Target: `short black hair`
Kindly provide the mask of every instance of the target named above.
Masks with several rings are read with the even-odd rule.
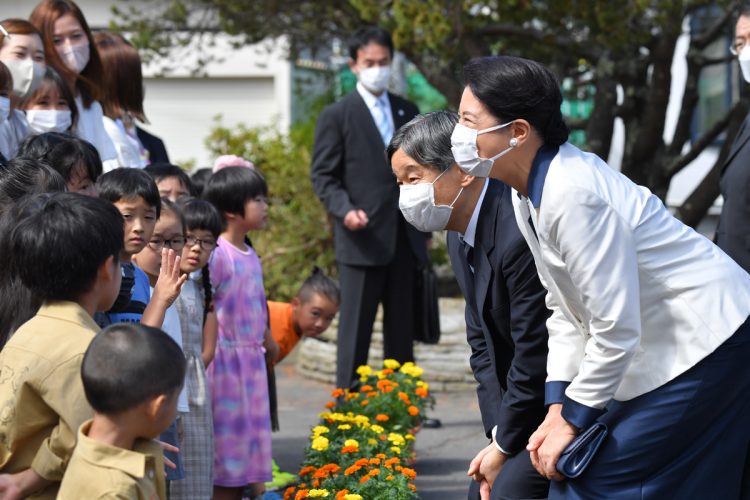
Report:
[[[9,161],[6,166],[0,168],[0,214],[6,212],[12,205],[23,197],[30,194],[50,192],[64,192],[67,187],[65,179],[42,160],[29,159],[17,157]]]
[[[158,218],[161,212],[161,198],[155,182],[152,177],[141,169],[133,168],[117,168],[100,176],[97,180],[96,185],[99,198],[115,203],[123,199],[128,199],[140,197],[150,206],[155,208],[157,217]]]
[[[393,41],[389,32],[378,26],[372,25],[368,25],[357,29],[351,36],[348,41],[348,47],[350,58],[355,61],[357,60],[358,51],[362,48],[373,42],[389,49],[390,54],[392,59],[394,51]]]
[[[182,386],[185,378],[186,364],[184,355],[179,345],[160,329],[136,323],[118,323],[107,327],[95,336],[85,353],[81,367],[81,374],[86,397],[91,406],[97,413],[111,415],[132,409],[151,398],[164,394],[172,397]]]
[[[394,153],[400,149],[420,165],[436,169],[442,172],[451,167],[455,162],[451,147],[451,136],[459,118],[457,114],[449,111],[436,111],[415,117],[396,131],[386,149],[387,160],[390,164]]]
[[[191,182],[191,192],[192,196],[197,197],[201,197],[206,183],[213,173],[212,167],[204,167],[206,168],[201,168],[196,171],[190,176]]]
[[[474,95],[500,123],[505,123],[518,119],[524,119],[530,124],[547,146],[560,146],[568,140],[569,130],[562,117],[561,110],[562,96],[559,83],[553,73],[543,65],[535,61],[511,56],[488,56],[473,59],[464,66],[464,77],[466,84]]]
[[[245,167],[227,167],[211,175],[205,187],[203,197],[210,202],[222,213],[222,217],[227,213],[244,216],[244,207],[246,202],[258,196],[267,196],[268,188],[265,179],[257,170]]]
[[[157,162],[146,166],[143,170],[152,176],[152,177],[157,184],[162,180],[169,177],[177,177],[187,190],[191,192],[191,181],[186,171],[178,166],[169,163],[161,162]]]
[[[24,139],[19,146],[18,157],[36,160],[42,160],[63,176],[67,183],[75,172],[82,167],[92,182],[96,181],[103,171],[101,158],[97,150],[91,143],[67,133],[51,132],[31,135]]]
[[[303,283],[298,292],[298,297],[302,303],[306,303],[311,299],[314,294],[320,294],[326,297],[333,302],[338,305],[340,304],[340,289],[336,282],[329,277],[318,267],[314,266],[310,275]]]
[[[60,300],[75,301],[91,289],[95,282],[99,268],[112,255],[116,263],[123,246],[124,236],[122,215],[112,204],[104,200],[75,193],[35,194],[21,201],[15,214],[17,222],[11,230],[9,244],[11,267],[13,272],[33,294],[43,300]]]
[[[198,198],[187,198],[178,203],[185,221],[186,230],[192,230],[197,229],[209,231],[217,239],[222,231],[223,221],[222,215],[214,205],[206,200]]]

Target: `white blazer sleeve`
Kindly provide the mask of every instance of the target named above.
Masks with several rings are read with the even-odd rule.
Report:
[[[639,346],[641,335],[639,278],[636,251],[633,235],[634,229],[605,201],[595,194],[583,189],[571,188],[565,194],[544,202],[552,202],[554,215],[548,227],[547,244],[561,257],[562,265],[550,268],[551,279],[569,280],[573,285],[590,316],[589,323],[590,338],[586,341],[584,356],[577,373],[568,387],[563,405],[563,416],[574,425],[586,427],[612,398],[622,379],[629,363]],[[570,350],[551,342],[549,356],[556,358],[570,354]]]

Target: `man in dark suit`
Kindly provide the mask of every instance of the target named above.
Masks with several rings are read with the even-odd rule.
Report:
[[[394,48],[390,35],[378,27],[364,27],[355,32],[349,44],[350,58],[349,65],[358,78],[357,88],[339,101],[323,110],[317,122],[313,152],[311,180],[317,195],[334,220],[335,249],[342,297],[337,344],[337,386],[349,387],[356,378],[356,367],[367,362],[373,324],[379,302],[383,304],[384,356],[402,362],[413,360],[413,339],[414,317],[407,312],[412,310],[416,262],[426,260],[426,236],[406,224],[398,209],[398,191],[383,152],[394,131],[418,113],[415,104],[386,91]]]
[[[721,174],[720,185],[724,203],[716,232],[715,243],[749,273],[750,271],[750,123],[750,116],[747,116],[735,138]],[[741,72],[746,82],[750,82],[750,6],[744,5],[740,10],[735,29],[735,37],[731,50],[738,56]]]
[[[468,341],[472,350],[470,363],[478,384],[477,392],[485,433],[492,441],[471,463],[469,471],[474,477],[468,498],[478,498],[479,489],[492,485],[492,498],[547,498],[548,481],[533,469],[526,447],[529,437],[543,421],[546,413],[544,401],[548,335],[545,324],[550,313],[545,306],[546,293],[539,280],[532,255],[517,226],[511,202],[511,189],[499,181],[473,177],[462,172],[454,162],[450,138],[458,119],[454,113],[438,112],[417,117],[399,130],[389,145],[387,153],[398,182],[402,187],[400,206],[407,220],[422,231],[448,229],[447,241],[451,263],[466,301],[465,315]],[[495,478],[483,473],[492,462],[501,464],[502,468]]]

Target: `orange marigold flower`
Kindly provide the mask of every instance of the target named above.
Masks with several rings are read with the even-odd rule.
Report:
[[[348,400],[355,399],[359,397],[359,393],[357,392],[353,392],[346,394],[346,399]]]
[[[372,477],[376,476],[380,474],[380,469],[376,468],[373,468],[369,473]]]
[[[374,465],[379,465],[380,463],[380,459],[376,458],[372,458],[369,460],[369,464]]]
[[[391,380],[383,379],[378,381],[376,385],[378,389],[382,390],[386,387],[390,387],[392,384]]]
[[[301,483],[297,486],[302,489],[306,489],[307,488],[307,484],[305,483]]]
[[[337,388],[331,392],[331,397],[337,398],[344,395],[345,393],[343,389],[341,388]]]
[[[419,410],[416,406],[409,406],[408,408],[408,412],[411,416],[415,416],[419,415],[420,411]]]
[[[381,441],[385,441],[386,440],[386,436],[385,434],[381,434],[379,437],[379,438]]]
[[[369,403],[369,401],[365,399],[366,400],[361,401],[360,405],[361,404],[363,406],[367,406]]]
[[[390,419],[388,415],[382,414],[378,414],[377,416],[376,414],[375,420],[381,422],[385,422],[389,420]]]
[[[392,475],[388,475],[387,477],[386,475],[386,480],[390,481],[394,479],[394,476]]]
[[[302,468],[299,472],[299,476],[305,476],[317,470],[314,466],[307,466]]]
[[[370,476],[368,475],[366,475],[361,478],[360,478],[359,482],[362,484],[363,484],[370,480]]]
[[[324,405],[327,409],[331,409],[335,406],[335,402],[329,402]]]
[[[349,453],[355,453],[359,451],[359,448],[354,446],[344,446],[343,448],[342,446],[341,452],[342,454]]]
[[[386,455],[382,453],[378,453],[377,455],[376,453],[376,457],[381,459],[385,459],[386,457]]]
[[[364,385],[359,389],[363,392],[373,391],[373,387],[370,385]]]
[[[336,494],[336,500],[342,500],[348,493],[349,495],[349,490],[347,489],[343,489]]]
[[[373,398],[371,397],[375,397],[379,394],[375,391],[373,391],[368,393],[367,392],[367,397]]]
[[[328,477],[329,475],[328,471],[321,468],[322,469],[319,469],[314,473],[312,477],[315,478],[320,479],[324,479]]]
[[[361,468],[362,467],[364,467],[368,465],[369,461],[367,458],[363,458],[359,459],[353,464]]]
[[[341,470],[341,467],[338,465],[333,463],[329,463],[320,468],[323,469],[331,473],[335,473]]]
[[[380,372],[384,375],[389,375],[394,373],[394,370],[389,368],[385,368]]]
[[[283,495],[283,499],[285,500],[289,500],[292,496],[294,493],[296,488],[293,486],[289,486],[285,491]]]
[[[294,498],[296,500],[300,500],[308,497],[309,490],[305,489],[301,489],[299,490],[298,490]]]
[[[419,396],[423,398],[426,398],[428,395],[428,391],[426,388],[422,387],[418,387],[415,391],[415,393]]]
[[[403,467],[400,472],[405,476],[410,479],[412,480],[416,478],[416,472],[412,469],[405,467]]]
[[[402,401],[407,402],[409,401],[409,398],[407,394],[401,391],[399,391],[398,394],[398,396]]]
[[[407,483],[408,488],[413,492],[416,492],[417,490],[416,486],[413,484],[409,483],[408,485]]]
[[[387,460],[386,460],[384,465],[389,468],[390,468],[395,464],[401,463],[400,462],[400,458],[396,457],[394,457]]]
[[[320,485],[320,480],[318,479],[314,479],[311,483],[314,488],[318,488]]]
[[[353,474],[361,469],[361,467],[355,464],[346,469],[344,473],[346,477],[347,476]]]

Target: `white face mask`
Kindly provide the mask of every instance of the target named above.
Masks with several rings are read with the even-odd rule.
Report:
[[[750,45],[745,45],[738,56],[738,61],[743,77],[746,82],[750,83]]]
[[[451,205],[435,205],[434,194],[434,184],[447,170],[441,173],[432,183],[420,183],[400,186],[399,207],[406,221],[419,230],[425,232],[437,231],[445,229],[448,223],[455,203],[463,191],[462,186]]]
[[[26,116],[27,122],[32,130],[37,133],[54,132],[66,132],[72,123],[70,110],[26,110]]]
[[[20,60],[15,59],[2,61],[10,71],[13,79],[13,90],[16,95],[21,98],[27,97],[36,90],[41,82],[45,69],[44,65],[33,61],[29,58]]]
[[[391,66],[376,66],[359,70],[358,79],[371,93],[379,94],[386,90],[390,80],[391,70]]]
[[[90,48],[88,43],[77,45],[66,45],[62,50],[61,56],[65,62],[69,69],[79,74],[81,73],[88,63],[90,58]]]
[[[0,96],[0,123],[4,123],[8,118],[10,114],[10,100],[8,97],[4,97]]]
[[[455,161],[465,173],[478,177],[488,177],[492,168],[494,161],[511,151],[516,145],[512,142],[509,147],[494,156],[490,158],[483,158],[479,157],[477,145],[477,139],[478,135],[504,128],[512,123],[512,121],[499,125],[480,130],[473,129],[465,126],[459,123],[455,127],[451,137],[452,150]]]

